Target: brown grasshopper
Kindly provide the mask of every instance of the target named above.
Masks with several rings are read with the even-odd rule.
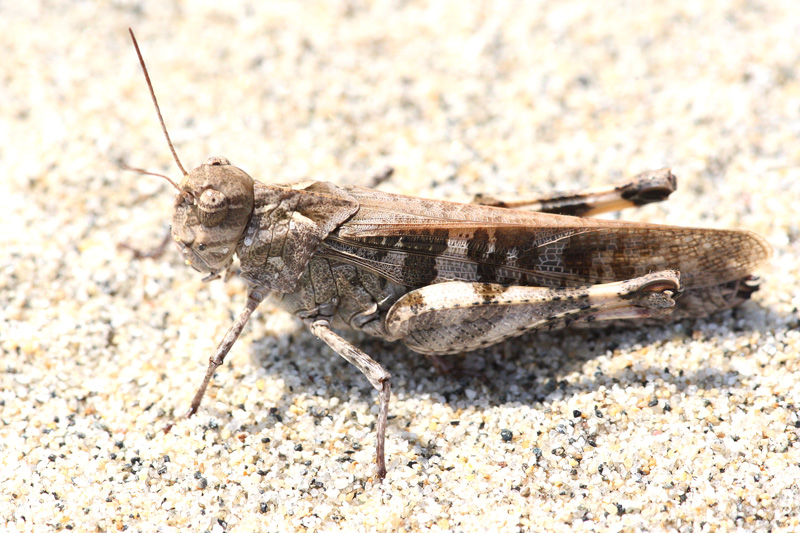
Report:
[[[632,320],[652,322],[702,316],[741,304],[758,288],[758,279],[750,273],[772,253],[765,239],[749,231],[703,229],[585,218],[590,215],[663,200],[675,190],[676,180],[668,169],[642,174],[626,185],[590,192],[509,203],[479,197],[471,204],[415,198],[355,186],[341,187],[320,180],[278,185],[260,183],[222,157],[212,157],[190,172],[184,170],[171,143],[137,42],[130,32],[168,144],[184,176],[179,185],[164,176],[177,190],[170,234],[189,265],[213,279],[231,268],[234,255],[238,255],[241,277],[249,284],[247,303],[210,358],[207,372],[191,403],[188,417],[197,411],[209,383],[258,305],[271,293],[283,308],[301,319],[313,333],[361,371],[380,395],[376,453],[378,478],[386,476],[384,445],[390,395],[390,374],[368,355],[335,333],[332,328],[352,328],[390,341],[401,340],[415,352],[436,356],[476,350],[531,331]]]

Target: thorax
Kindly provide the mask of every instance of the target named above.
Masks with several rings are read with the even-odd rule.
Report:
[[[391,340],[384,327],[384,319],[388,310],[409,289],[392,282],[369,271],[355,266],[327,258],[315,257],[310,261],[301,277],[296,290],[290,293],[276,294],[274,297],[282,308],[307,322],[312,322],[318,319],[328,319],[334,327],[342,327],[363,331],[371,335]]]

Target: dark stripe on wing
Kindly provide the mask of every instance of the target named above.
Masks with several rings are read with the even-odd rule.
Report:
[[[360,266],[403,285],[414,287],[450,280],[557,287],[586,285],[631,279],[658,270],[675,269],[680,271],[684,287],[697,287],[712,285],[745,277],[768,256],[768,249],[762,239],[749,232],[699,229],[646,225],[585,227],[562,229],[550,227],[538,228],[502,225],[476,224],[442,228],[420,226],[382,227],[378,235],[360,236],[349,231],[344,237],[336,231],[327,237],[320,251],[322,255]]]

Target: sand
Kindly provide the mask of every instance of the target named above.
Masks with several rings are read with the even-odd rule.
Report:
[[[795,530],[799,528],[800,324],[800,142],[800,5],[778,2],[661,2],[640,6],[624,2],[267,2],[229,7],[213,2],[77,2],[0,4],[2,58],[0,89],[0,238],[4,259],[0,261],[0,529],[12,531],[464,531]],[[392,372],[394,392],[387,438],[388,476],[377,484],[373,460],[377,395],[362,376],[289,316],[271,304],[263,304],[217,376],[197,416],[181,420],[214,347],[245,302],[242,281],[203,283],[172,248],[161,259],[136,261],[116,244],[157,245],[168,226],[174,193],[165,181],[120,169],[119,162],[180,177],[161,132],[126,29],[136,30],[176,149],[187,168],[211,155],[223,155],[258,179],[273,184],[309,178],[362,185],[371,171],[392,164],[396,174],[380,188],[402,194],[467,201],[477,192],[508,196],[604,185],[647,170],[671,166],[680,187],[668,202],[622,213],[629,220],[758,231],[775,247],[774,257],[757,271],[764,283],[751,301],[731,312],[661,327],[535,334],[457,359],[456,366],[481,373],[486,380],[439,374],[427,360],[399,345],[348,335]]]

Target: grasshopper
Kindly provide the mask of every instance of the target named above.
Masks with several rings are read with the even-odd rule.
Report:
[[[240,275],[248,284],[247,303],[209,360],[208,369],[186,416],[196,413],[212,377],[261,302],[271,294],[283,308],[302,320],[314,335],[361,371],[379,394],[376,454],[377,478],[386,477],[384,446],[391,387],[390,374],[367,354],[334,332],[334,328],[358,330],[389,341],[401,340],[414,351],[433,357],[483,348],[530,331],[635,321],[655,323],[705,315],[739,305],[758,289],[759,281],[751,272],[772,253],[765,239],[750,231],[691,228],[588,218],[595,214],[665,200],[676,188],[676,179],[668,169],[645,173],[620,186],[561,196],[524,199],[509,203],[481,196],[468,204],[404,196],[356,186],[343,187],[320,181],[265,185],[221,157],[212,157],[190,172],[185,171],[169,138],[139,47],[130,31],[165,137],[184,178],[178,184],[165,177],[177,189],[170,233],[188,264],[211,280],[231,271],[234,255],[238,256]]]

